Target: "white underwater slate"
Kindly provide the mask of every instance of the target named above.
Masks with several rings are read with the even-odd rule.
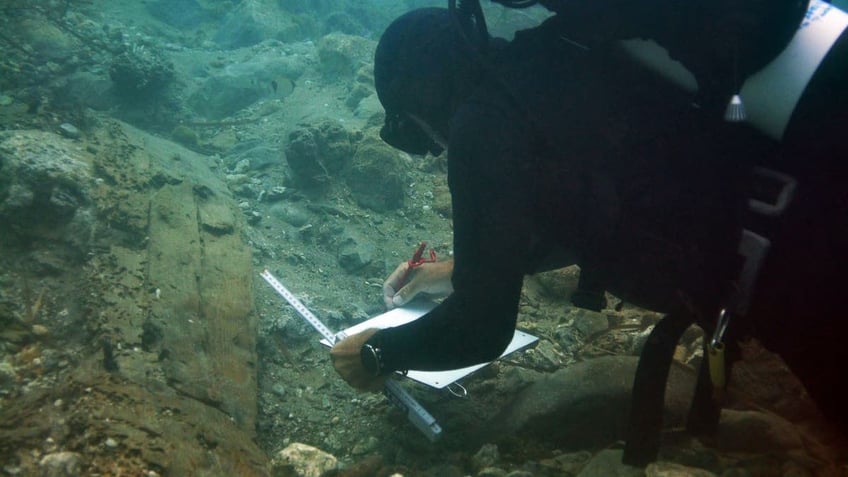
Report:
[[[353,326],[342,331],[347,337],[370,328],[383,329],[398,326],[418,319],[436,306],[434,301],[417,298],[403,307],[394,309]],[[441,371],[423,371],[409,370],[406,376],[414,380],[437,389],[441,389],[465,377],[490,363],[483,363],[476,365],[453,370]],[[535,343],[539,338],[516,329],[512,340],[500,357],[501,358]],[[326,346],[330,346],[329,342],[323,339],[320,342]]]

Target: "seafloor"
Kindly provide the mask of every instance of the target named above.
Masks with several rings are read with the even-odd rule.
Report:
[[[406,383],[407,388],[439,421],[445,437],[431,445],[380,395],[358,394],[338,379],[316,334],[257,275],[267,267],[330,327],[340,330],[382,312],[381,282],[424,239],[443,258],[451,253],[450,200],[443,157],[409,157],[386,146],[376,135],[383,115],[373,89],[372,56],[380,32],[397,14],[425,2],[330,0],[3,0],[0,4],[0,475],[77,476],[466,476],[845,476],[848,447],[833,434],[782,362],[752,342],[745,345],[745,361],[736,367],[718,435],[698,441],[681,430],[704,340],[697,329],[689,330],[678,348],[667,393],[666,429],[659,462],[641,470],[620,464],[622,437],[636,357],[658,315],[623,305],[596,314],[569,306],[578,271],[567,269],[526,279],[518,325],[541,339],[534,349],[514,354],[463,380],[467,398]],[[504,34],[537,21],[543,11],[501,11],[485,3],[493,30]]]

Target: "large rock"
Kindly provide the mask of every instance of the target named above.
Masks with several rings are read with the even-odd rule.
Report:
[[[79,41],[56,26],[46,19],[33,16],[33,18],[27,18],[21,21],[19,25],[21,37],[34,49],[35,57],[53,61],[63,61],[75,54],[80,47]]]
[[[257,318],[252,311],[250,251],[241,238],[241,215],[223,183],[208,169],[209,160],[174,144],[106,118],[86,136],[92,141],[80,149],[97,153],[73,155],[75,143],[38,132],[4,133],[1,177],[25,185],[27,180],[65,187],[96,174],[97,186],[89,189],[97,224],[84,265],[61,264],[63,281],[39,275],[39,287],[49,288],[49,298],[68,308],[52,320],[42,312],[39,326],[52,333],[37,357],[45,364],[60,349],[70,348],[74,358],[53,371],[42,365],[43,377],[30,383],[31,392],[20,393],[0,408],[0,462],[15,462],[20,475],[69,475],[67,469],[82,468],[86,475],[267,475],[265,455],[255,442],[257,402],[255,335]],[[18,214],[33,206],[24,197],[52,197],[35,187],[32,194],[8,193],[8,186],[3,194],[4,213]],[[45,437],[52,447],[73,450],[80,459],[45,452]],[[34,241],[32,256],[52,247]],[[7,233],[9,221],[0,219],[0,232]],[[75,324],[75,329],[60,329],[64,323]],[[0,249],[9,244],[0,240]]]
[[[109,68],[109,75],[113,82],[116,90],[123,99],[129,102],[134,102],[162,94],[167,86],[175,79],[174,65],[161,50],[142,44],[133,44],[114,57]]]
[[[305,59],[299,55],[285,55],[277,41],[261,45],[260,51],[245,61],[231,64],[205,79],[198,89],[191,94],[188,101],[190,107],[206,118],[217,119],[229,116],[265,97],[274,95],[274,84],[295,81],[302,75],[306,67]]]
[[[751,400],[794,422],[822,419],[814,403],[802,384],[779,356],[767,350],[754,339],[741,344],[743,359],[734,364],[730,381],[733,389],[744,390],[745,400]]]
[[[655,462],[648,465],[645,470],[645,477],[717,477],[716,474],[707,470],[683,465],[670,462]]]
[[[605,449],[594,456],[577,475],[577,477],[643,477],[645,474],[641,468],[634,467],[622,464],[622,450]]]
[[[64,451],[47,454],[40,460],[39,464],[41,468],[43,477],[75,477],[80,475],[80,463],[82,459],[78,453]]]
[[[372,267],[377,252],[373,242],[363,237],[352,229],[345,229],[340,238],[338,254],[338,262],[341,267],[349,273],[357,273],[365,275],[377,272]]]
[[[327,119],[314,125],[302,126],[289,134],[289,142],[286,148],[286,159],[293,172],[298,186],[305,188],[327,183],[333,174],[337,173],[347,164],[354,152],[353,135],[338,121]]]
[[[339,78],[350,79],[363,66],[371,62],[376,45],[374,41],[357,36],[334,32],[323,37],[318,44],[318,53],[322,71],[329,76]]]
[[[785,419],[775,414],[769,414],[757,411],[743,411],[728,409],[723,409],[716,438],[716,444],[719,448],[732,451],[751,452],[786,451],[803,448],[804,444],[802,436],[794,425]]]
[[[77,72],[65,78],[58,91],[56,101],[60,104],[68,106],[80,106],[89,107],[99,111],[105,111],[113,107],[117,100],[111,79],[106,74],[97,74],[89,72]]]
[[[541,378],[521,392],[514,402],[486,425],[483,436],[508,436],[518,434],[566,449],[581,449],[605,446],[623,438],[628,419],[632,384],[638,362],[638,357],[625,356],[609,356],[583,361]],[[687,414],[695,383],[695,376],[677,366],[672,366],[666,392],[664,426],[682,425]]]
[[[206,167],[204,158],[172,143],[123,126],[129,144],[144,144],[144,154],[148,159],[147,169],[152,176],[150,189],[137,192],[147,198],[149,214],[144,260],[140,269],[130,253],[120,253],[118,262],[142,274],[145,283],[156,290],[141,317],[122,316],[124,301],[116,301],[113,328],[124,331],[121,339],[142,349],[143,353],[119,355],[116,360],[121,373],[132,383],[150,383],[150,376],[159,376],[162,387],[152,385],[153,399],[175,399],[182,416],[163,437],[180,440],[179,448],[184,455],[170,456],[166,462],[175,474],[197,472],[185,469],[203,442],[212,443],[218,459],[248,475],[258,474],[265,456],[250,442],[254,435],[257,408],[255,362],[256,316],[252,313],[250,252],[238,233],[241,215],[223,183]],[[133,321],[133,327],[128,327],[127,318]],[[141,159],[129,156],[128,161]],[[242,459],[237,464],[230,459]]]
[[[392,148],[375,136],[366,136],[358,146],[350,166],[345,175],[346,181],[351,190],[352,195],[361,206],[380,212],[390,211],[401,207],[404,203],[406,179],[405,166],[397,151]]]
[[[151,2],[145,2],[145,6],[148,12],[154,17],[165,23],[178,28],[185,29],[196,28],[204,22],[212,19],[212,15],[195,0],[155,0]]]
[[[315,447],[300,443],[294,443],[278,452],[270,462],[269,467],[273,476],[278,477],[321,477],[338,468],[338,460],[333,456]]]
[[[0,236],[10,240],[63,243],[69,245],[79,253],[85,251],[90,238],[93,225],[90,192],[93,180],[89,172],[91,156],[82,145],[54,133],[41,131],[12,131],[0,133],[0,224]]]
[[[272,0],[243,0],[222,20],[221,27],[215,37],[215,41],[224,48],[237,48],[254,45],[266,39],[273,38],[284,40],[291,40],[302,36],[302,28],[295,20],[297,18],[280,10],[278,1]]]

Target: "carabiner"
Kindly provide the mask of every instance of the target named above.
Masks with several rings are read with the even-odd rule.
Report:
[[[713,349],[723,345],[723,339],[730,319],[730,315],[725,308],[722,308],[719,313],[717,320],[717,324],[711,340],[710,345]]]
[[[460,384],[456,382],[447,385],[447,390],[456,397],[463,398],[467,397],[467,389]],[[454,386],[460,390],[458,391],[453,388]]]

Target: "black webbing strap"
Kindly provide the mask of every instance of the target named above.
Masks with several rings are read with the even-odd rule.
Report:
[[[642,351],[633,384],[629,421],[625,436],[626,440],[622,461],[624,464],[642,467],[656,460],[659,449],[665,392],[669,371],[676,345],[683,333],[695,320],[691,314],[678,312],[666,315],[654,327]]]
[[[710,365],[707,358],[707,348],[708,344],[704,342],[704,358],[701,362],[701,368],[698,372],[698,381],[695,385],[695,394],[692,398],[692,405],[689,409],[689,416],[686,421],[686,430],[696,436],[708,436],[714,434],[718,423],[718,419],[721,412],[721,407],[715,398],[713,392],[713,385],[710,379]]]
[[[704,357],[701,364],[692,403],[688,414],[686,428],[689,433],[695,436],[709,436],[714,435],[717,429],[721,411],[720,401],[716,397],[715,390],[710,377],[708,357],[708,349],[709,343],[705,343],[704,350]],[[725,359],[725,374],[729,376],[734,354]]]

